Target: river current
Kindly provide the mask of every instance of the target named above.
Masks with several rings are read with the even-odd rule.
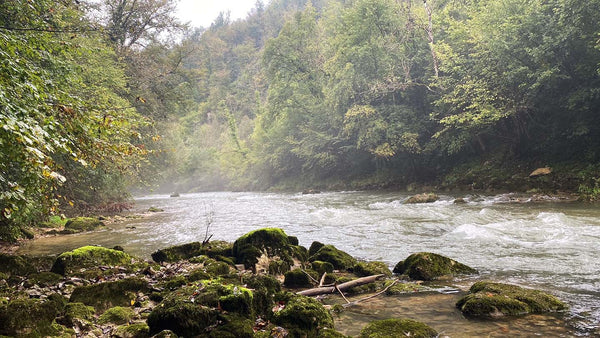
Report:
[[[412,253],[426,251],[442,254],[480,270],[480,276],[454,281],[465,289],[475,280],[488,279],[546,290],[569,304],[565,332],[559,336],[600,334],[600,207],[577,203],[527,202],[525,197],[520,203],[507,203],[516,200],[505,195],[493,196],[465,196],[466,204],[453,204],[454,196],[442,196],[438,202],[423,204],[402,204],[410,196],[404,193],[380,192],[336,192],[306,195],[299,194],[214,192],[210,193],[184,194],[176,199],[161,195],[138,197],[133,213],[142,213],[152,206],[165,209],[161,212],[111,225],[100,231],[74,235],[44,238],[31,242],[20,249],[23,254],[54,254],[88,244],[108,246],[120,245],[131,254],[147,258],[155,250],[177,244],[203,240],[210,220],[208,231],[213,240],[233,241],[249,231],[264,227],[280,227],[288,234],[298,237],[300,244],[308,247],[314,240],[333,245],[360,259],[385,261],[391,268]]]

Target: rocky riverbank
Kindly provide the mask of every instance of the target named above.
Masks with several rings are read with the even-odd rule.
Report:
[[[331,245],[315,242],[308,249],[298,245],[298,240],[279,229],[269,228],[253,231],[230,243],[220,241],[190,243],[158,250],[152,255],[153,261],[144,261],[131,256],[118,247],[112,249],[92,246],[83,247],[54,257],[31,257],[0,254],[0,335],[21,336],[147,337],[153,336],[260,337],[344,337],[347,330],[334,326],[341,313],[372,300],[384,298],[395,299],[409,295],[439,294],[448,288],[431,288],[426,281],[436,281],[451,284],[453,276],[478,273],[477,271],[452,259],[432,253],[415,253],[397,264],[393,272],[382,262],[361,262]],[[566,308],[562,302],[548,294],[511,285],[479,281],[455,303],[467,319],[494,320],[498,318],[518,318],[534,313],[558,313]],[[419,318],[394,318],[370,321],[358,334],[362,337],[393,336],[400,333],[414,337],[434,337],[440,334],[435,327],[419,322]]]

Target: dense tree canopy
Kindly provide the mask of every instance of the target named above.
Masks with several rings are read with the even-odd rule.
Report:
[[[174,19],[175,0],[31,1],[0,1],[0,168],[1,206],[0,231],[5,239],[17,236],[19,226],[33,224],[56,212],[83,212],[100,208],[120,209],[133,182],[152,181],[169,190],[296,188],[309,185],[327,187],[405,186],[410,183],[470,182],[470,175],[456,174],[467,165],[503,170],[513,177],[515,168],[525,171],[541,165],[553,165],[575,171],[565,189],[577,189],[588,196],[600,196],[600,119],[600,1],[550,0],[519,1],[513,0],[448,1],[444,0],[285,0],[259,1],[245,19],[233,21],[223,12],[209,28],[190,28]]]

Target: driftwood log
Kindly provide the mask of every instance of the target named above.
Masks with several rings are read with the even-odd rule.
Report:
[[[336,286],[322,287],[313,288],[298,292],[297,294],[307,296],[318,296],[318,295],[335,293],[338,290],[342,292],[351,288],[362,285],[374,282],[379,279],[386,276],[383,274],[379,274],[360,278],[344,283],[340,284]]]

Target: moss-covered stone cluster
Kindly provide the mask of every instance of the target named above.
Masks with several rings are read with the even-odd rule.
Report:
[[[267,228],[248,233],[232,244],[223,242],[193,243],[158,250],[153,257],[156,262],[142,262],[119,250],[90,246],[63,253],[52,260],[19,256],[0,255],[0,335],[17,336],[69,336],[76,335],[132,337],[166,336],[235,337],[345,337],[335,330],[332,314],[317,299],[294,293],[300,289],[314,288],[320,284],[352,282],[363,276],[380,276],[368,282],[345,290],[348,295],[386,290],[382,298],[433,290],[417,283],[401,282],[392,279],[392,273],[384,262],[359,262],[347,253],[331,245],[315,242],[307,249],[299,245],[296,237],[286,235],[281,229]],[[467,315],[483,318],[562,310],[565,306],[554,297],[535,291],[497,283],[481,282],[473,285],[469,294],[458,302],[457,307]],[[394,272],[404,274],[413,279],[430,280],[449,275],[475,272],[475,270],[446,257],[430,253],[418,253],[397,264]],[[361,337],[393,337],[397,336],[432,337],[438,333],[426,325],[412,320],[396,318],[374,322],[362,329]],[[343,312],[342,305],[334,308]]]
[[[561,311],[566,309],[566,305],[555,297],[538,290],[527,289],[514,285],[484,281],[475,283],[471,286],[469,294],[459,300],[456,305],[465,315],[473,317],[488,318],[523,315],[533,313],[541,313]]]

